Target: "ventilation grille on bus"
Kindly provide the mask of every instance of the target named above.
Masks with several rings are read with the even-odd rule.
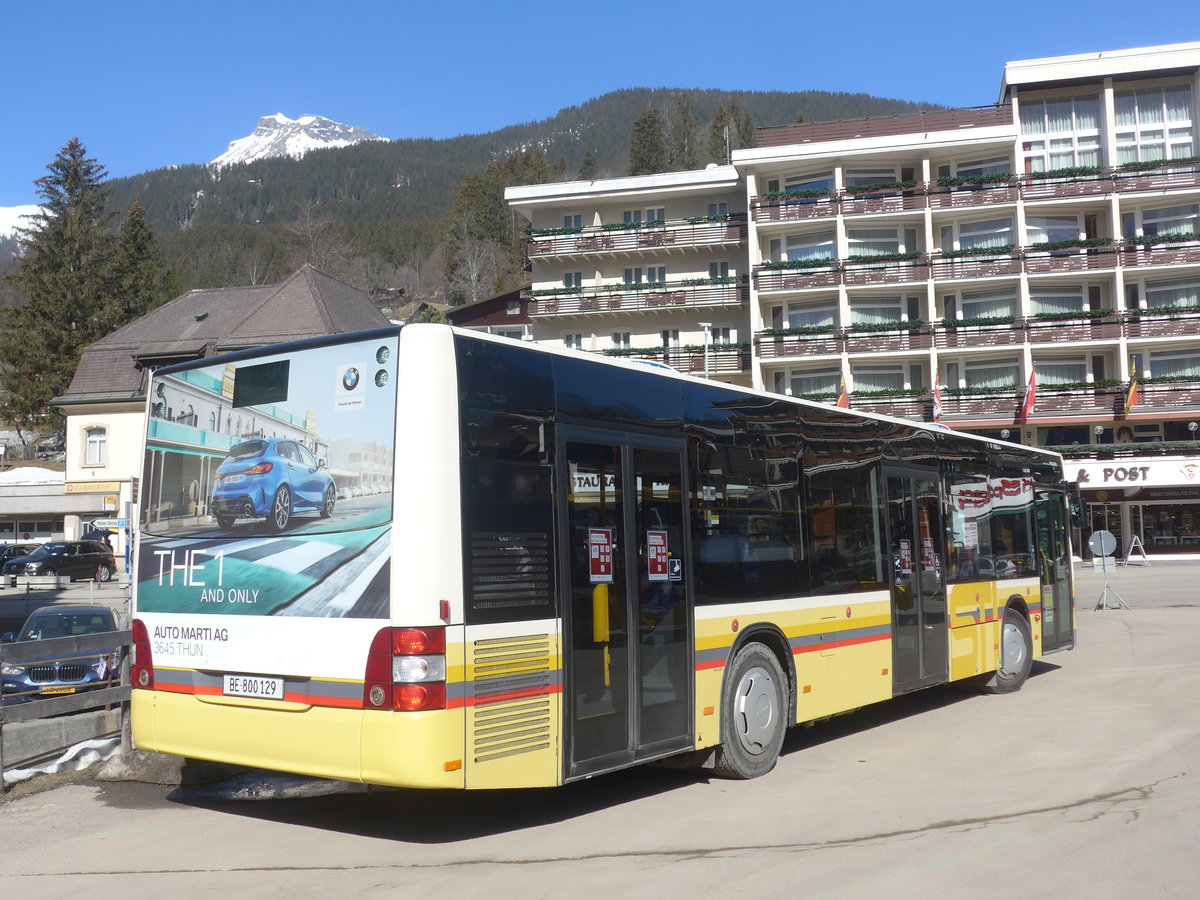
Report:
[[[557,673],[552,664],[552,642],[548,634],[474,641],[473,647],[473,710],[474,758],[477,763],[544,749],[550,746],[552,730],[551,715],[551,695],[556,686]]]
[[[473,606],[476,610],[546,605],[550,603],[550,569],[548,551],[548,537],[545,533],[497,532],[472,532],[471,537],[471,586]]]

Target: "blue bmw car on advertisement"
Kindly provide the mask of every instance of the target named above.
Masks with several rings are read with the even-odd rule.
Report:
[[[210,509],[221,528],[230,528],[237,519],[264,519],[269,530],[283,532],[296,513],[315,512],[325,519],[332,515],[336,499],[336,488],[323,459],[317,459],[307,447],[292,439],[269,438],[248,440],[233,446],[215,473]]]

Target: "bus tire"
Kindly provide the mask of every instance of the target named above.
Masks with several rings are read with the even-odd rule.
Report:
[[[276,532],[282,532],[287,528],[291,517],[291,502],[290,491],[287,485],[280,485],[274,495],[267,520],[268,528]]]
[[[1023,686],[1031,671],[1033,647],[1029,622],[1020,611],[1010,606],[1006,609],[1002,623],[1000,644],[1001,656],[999,667],[985,683],[984,688],[986,693],[1001,694],[1015,692]]]
[[[776,764],[786,730],[786,719],[788,708],[787,679],[776,657],[760,643],[753,642],[744,646],[736,655],[727,673],[722,695],[721,744],[717,751],[713,772],[718,776],[735,779],[749,779],[768,774]]]

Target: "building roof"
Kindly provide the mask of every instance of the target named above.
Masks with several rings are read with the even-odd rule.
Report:
[[[173,300],[85,348],[67,393],[53,402],[58,405],[137,399],[144,394],[146,369],[166,363],[215,355],[227,351],[298,339],[386,326],[389,322],[365,294],[305,264],[280,284],[193,290]]]

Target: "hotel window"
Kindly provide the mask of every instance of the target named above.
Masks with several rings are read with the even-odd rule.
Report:
[[[1026,220],[1026,240],[1029,245],[1077,240],[1081,238],[1083,231],[1078,216],[1028,216]]]
[[[733,330],[729,327],[714,327],[710,329],[710,345],[724,345],[733,343]]]
[[[1082,286],[1064,286],[1054,285],[1033,287],[1030,290],[1032,314],[1037,315],[1049,315],[1073,313],[1082,313],[1085,309],[1085,294]]]
[[[818,302],[798,303],[789,304],[786,308],[782,306],[771,307],[771,328],[827,328],[831,330],[837,327],[838,315],[838,305],[835,297]]]
[[[1039,172],[1076,166],[1100,166],[1099,141],[1099,99],[1093,95],[1084,97],[1021,101],[1020,113],[1025,173]]]
[[[939,177],[948,177],[954,175],[965,178],[975,178],[990,175],[1009,174],[1012,170],[1012,165],[1008,157],[994,157],[985,159],[971,161],[955,164],[948,164],[940,165],[938,171]]]
[[[850,319],[851,325],[883,325],[904,320],[902,298],[898,297],[887,297],[885,298],[868,298],[852,300],[850,304]]]
[[[86,464],[93,466],[105,465],[106,460],[107,438],[106,428],[101,427],[92,427],[85,430],[86,455]]]
[[[1149,281],[1145,283],[1146,306],[1153,308],[1171,308],[1200,309],[1200,276],[1193,276],[1187,278],[1161,281]]]
[[[1115,120],[1118,163],[1185,158],[1194,155],[1194,110],[1191,86],[1186,85],[1119,92],[1115,94]]]
[[[615,349],[630,349],[631,345],[631,333],[627,332],[612,333],[612,347]]]
[[[680,330],[661,330],[662,346],[669,349],[676,349],[680,347]]]
[[[999,248],[1011,248],[1014,244],[1012,218],[1006,218],[941,226],[941,247],[942,251]]]
[[[900,364],[888,365],[857,365],[852,367],[853,388],[854,392],[868,392],[901,390],[906,387],[904,366]]]
[[[794,396],[810,396],[823,397],[836,396],[840,390],[842,374],[840,368],[834,367],[810,370],[794,370],[775,372],[774,383],[775,392],[788,394]]]
[[[730,267],[727,261],[709,263],[709,278],[727,278],[730,274]]]
[[[1200,378],[1200,348],[1150,352],[1149,373],[1150,377],[1185,378],[1191,379]],[[1139,368],[1139,372],[1144,378],[1145,373]]]
[[[569,272],[564,274],[563,279],[563,286],[568,289],[575,290],[581,289],[582,285],[582,272]]]
[[[962,317],[967,319],[982,317],[996,317],[1015,316],[1017,307],[1017,297],[1014,289],[999,289],[986,291],[966,292],[962,293]]]
[[[834,187],[834,180],[832,170],[804,175],[790,176],[782,181],[775,179],[768,181],[768,192],[777,192],[781,190],[789,192],[794,192],[814,190],[822,190],[831,191]]]
[[[917,228],[875,228],[873,229],[849,229],[847,233],[848,241],[848,253],[850,257],[866,257],[913,252],[917,250]]]
[[[641,210],[627,210],[622,213],[623,218],[622,220],[624,224],[635,224],[643,221],[643,215]]]
[[[563,228],[582,228],[582,219],[580,214],[572,214],[563,216]]]
[[[1198,219],[1200,204],[1189,205],[1137,211],[1123,214],[1123,231],[1126,238],[1141,236],[1153,236],[1180,233],[1195,236],[1200,230]]]
[[[577,333],[563,335],[563,346],[568,349],[582,350],[582,335]]]
[[[667,266],[651,266],[646,269],[646,281],[652,284],[663,285],[667,280]]]
[[[521,311],[521,305],[519,300],[509,300],[506,304],[506,314],[512,316],[519,315]]]
[[[1016,358],[967,362],[964,367],[963,387],[976,389],[1015,390],[1020,382],[1020,364]]]
[[[897,168],[849,168],[844,171],[844,182],[847,187],[854,187],[874,184],[895,182],[904,179],[898,178]]]
[[[728,215],[728,205],[725,201],[718,203],[711,203],[707,205],[707,216],[711,218],[724,217]]]
[[[788,261],[817,261],[832,260],[836,258],[835,234],[831,231],[789,236],[783,239],[771,239],[770,244],[770,257],[773,262]]]
[[[643,269],[639,267],[624,268],[623,281],[624,285],[634,285],[641,284],[643,280]]]
[[[1036,382],[1038,386],[1049,386],[1086,383],[1090,380],[1085,357],[1053,358],[1034,360],[1034,368],[1036,375]]]

